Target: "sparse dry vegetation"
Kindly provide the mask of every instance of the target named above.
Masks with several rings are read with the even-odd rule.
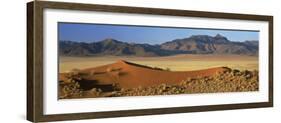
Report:
[[[70,72],[67,76],[68,79],[60,82],[60,90],[59,97],[60,99],[79,98],[103,97],[108,97],[131,96],[138,96],[161,95],[185,94],[201,93],[205,93],[228,92],[241,92],[254,91],[258,91],[258,77],[258,71],[255,70],[251,71],[246,70],[242,71],[235,69],[229,69],[223,72],[217,73],[211,76],[200,76],[193,78],[187,78],[176,84],[170,85],[163,83],[163,84],[147,87],[142,87],[140,86],[136,88],[132,88],[128,89],[122,88],[116,83],[112,84],[113,91],[108,92],[104,92],[102,89],[93,87],[91,90],[83,91],[83,88],[80,87],[79,82],[80,74],[75,72]],[[112,72],[112,69],[109,71],[116,76],[121,73],[117,71]]]
[[[138,96],[159,95],[163,95],[182,94],[203,93],[229,92],[241,92],[254,91],[258,91],[258,71],[245,71],[233,70],[229,69],[231,70],[224,72],[226,73],[217,73],[216,75],[207,77],[187,78],[189,79],[184,80],[178,84],[172,85],[163,84],[155,86],[143,88],[141,87],[130,89],[121,89],[121,91],[114,94],[116,95],[113,96]]]
[[[59,83],[60,88],[59,89],[59,97],[60,99],[67,98],[78,98],[82,97],[82,95],[83,91],[80,88],[80,86],[78,82],[70,78],[69,77],[68,81],[63,82]]]

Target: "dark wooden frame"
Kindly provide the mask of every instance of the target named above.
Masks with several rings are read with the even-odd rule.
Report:
[[[256,15],[238,14],[228,13],[206,12],[194,11],[178,10],[164,9],[146,8],[132,7],[118,6],[100,5],[86,4],[72,3],[37,1],[27,3],[27,120],[34,122],[56,121],[67,120],[74,120],[85,119],[100,118],[115,117],[130,116],[149,115],[162,114],[179,113],[192,112],[209,111],[220,110],[241,109],[248,108],[269,107],[273,106],[273,16]],[[264,21],[269,22],[269,40],[268,38],[269,44],[269,81],[269,101],[267,102],[248,103],[238,104],[215,105],[203,106],[186,107],[168,108],[134,110],[118,111],[113,111],[93,113],[77,113],[69,114],[47,115],[43,114],[43,53],[43,10],[46,8],[90,11],[116,12],[119,13],[133,13],[144,14],[159,15],[182,16],[194,17],[215,18],[227,19],[250,20]]]

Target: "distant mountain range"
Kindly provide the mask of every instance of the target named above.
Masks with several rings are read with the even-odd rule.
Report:
[[[158,45],[142,44],[137,44],[124,42],[113,39],[106,39],[98,42],[84,43],[86,42],[64,41],[59,41],[59,52],[60,56],[92,56],[103,55],[126,56],[166,56],[180,54],[233,54],[254,55],[258,55],[258,41],[254,40],[241,42],[228,40],[227,38],[219,34],[215,36],[201,35],[194,35],[187,38],[177,39],[163,43]]]

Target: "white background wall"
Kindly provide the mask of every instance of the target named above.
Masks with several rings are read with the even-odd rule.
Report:
[[[281,58],[279,54],[281,51],[281,38],[279,34],[281,33],[281,24],[280,3],[276,0],[197,0],[101,0],[82,0],[85,1],[93,1],[98,4],[121,5],[134,6],[179,9],[207,11],[253,14],[257,14],[274,15],[274,71],[274,94],[274,108],[246,109],[242,110],[220,111],[193,113],[188,113],[165,115],[143,116],[134,117],[114,118],[92,120],[68,121],[69,122],[79,122],[88,123],[92,122],[101,123],[121,122],[126,123],[138,122],[142,123],[149,122],[175,122],[204,123],[208,122],[225,123],[260,122],[280,122],[281,106],[281,76],[277,74],[281,73]],[[3,123],[7,122],[12,123],[22,123],[29,122],[25,120],[26,102],[26,1],[24,0],[2,0],[0,6],[1,12],[0,25],[0,52],[1,56],[0,63],[0,98],[1,96],[0,105],[0,122]],[[68,0],[59,0],[63,2]]]

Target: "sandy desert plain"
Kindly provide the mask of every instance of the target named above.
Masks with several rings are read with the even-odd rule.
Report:
[[[60,62],[59,69],[60,73],[64,72],[68,72],[74,69],[83,69],[92,67],[96,67],[104,65],[113,63],[119,60],[123,60],[143,65],[152,67],[156,67],[164,69],[169,69],[172,71],[185,71],[205,69],[213,67],[223,67],[221,66],[242,70],[258,70],[258,56],[240,55],[199,55],[189,54],[187,55],[164,56],[162,57],[148,57],[120,56],[92,57],[60,57],[59,62]]]
[[[63,56],[59,58],[59,99],[89,98],[104,97],[137,96],[163,95],[182,94],[202,93],[235,92],[258,91],[258,56],[240,55],[197,55],[186,54],[181,55],[158,57],[141,57],[119,56],[93,57],[65,57]]]

